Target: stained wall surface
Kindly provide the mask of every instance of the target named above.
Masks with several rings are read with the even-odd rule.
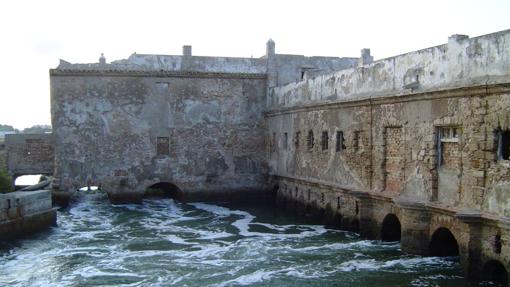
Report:
[[[23,175],[42,174],[51,175],[54,170],[54,143],[52,134],[8,134],[5,139],[5,148],[7,152],[7,171],[15,177]]]
[[[141,194],[149,186],[158,182],[169,182],[175,184],[185,193],[228,193],[237,190],[263,190],[266,184],[267,166],[265,159],[266,128],[262,112],[265,105],[266,75],[198,74],[181,74],[146,76],[119,74],[111,76],[94,73],[70,73],[54,70],[51,77],[52,97],[52,120],[56,149],[56,175],[60,190],[70,190],[85,186],[95,185],[112,194],[132,193]]]
[[[271,173],[276,175],[318,180],[348,188],[379,192],[386,192],[415,201],[436,201],[447,206],[477,209],[506,216],[510,214],[509,199],[505,188],[510,180],[507,159],[498,158],[498,146],[497,131],[508,131],[510,67],[510,32],[502,32],[471,39],[459,36],[451,37],[448,44],[402,55],[354,68],[271,89],[268,98],[268,122],[270,141],[277,146],[270,148]],[[309,146],[310,134],[313,134],[314,144]],[[285,134],[290,145],[283,146]],[[343,146],[338,148],[339,140]]]

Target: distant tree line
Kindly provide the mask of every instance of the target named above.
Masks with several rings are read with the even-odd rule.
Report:
[[[5,132],[24,133],[42,133],[51,132],[53,128],[49,125],[36,125],[26,128],[22,130],[15,129],[13,126],[0,124],[0,132]]]

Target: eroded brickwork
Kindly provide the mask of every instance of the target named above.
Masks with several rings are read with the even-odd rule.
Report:
[[[390,127],[386,128],[384,136],[385,142],[385,157],[384,161],[385,183],[385,190],[392,192],[399,192],[404,179],[403,177],[404,163],[404,144],[402,132],[402,128],[398,127]]]
[[[7,169],[9,173],[15,177],[22,175],[38,174],[53,175],[55,158],[53,137],[52,134],[10,134],[6,136],[5,145],[8,156]]]
[[[373,238],[380,238],[386,217],[393,214],[400,221],[402,249],[411,253],[431,254],[434,240],[449,233],[456,242],[462,265],[470,277],[477,278],[490,261],[500,262],[510,271],[509,230],[506,224],[510,215],[510,75],[504,63],[509,60],[502,55],[510,50],[510,46],[494,39],[510,39],[510,33],[506,31],[483,38],[470,39],[456,35],[446,45],[379,61],[369,65],[271,89],[268,101],[271,110],[267,115],[269,130],[278,138],[281,133],[291,134],[311,130],[316,134],[328,130],[330,135],[340,131],[345,135],[345,149],[277,150],[270,154],[271,171],[280,187],[293,183],[296,190],[307,189],[310,184],[317,183],[334,196],[325,196],[326,202],[320,204],[312,197],[293,197],[283,191],[279,192],[279,197],[323,210],[335,205],[335,198],[348,198],[357,205],[347,210],[332,209],[336,217],[348,217],[359,224],[360,234]],[[477,55],[463,53],[474,46],[483,50]],[[484,54],[502,61],[483,60]],[[480,47],[482,42],[487,47],[499,47],[497,51]]]

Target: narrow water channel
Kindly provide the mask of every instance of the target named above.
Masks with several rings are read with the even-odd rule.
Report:
[[[286,214],[271,206],[246,207],[198,203],[186,204],[167,199],[155,199],[145,200],[142,205],[111,205],[100,190],[83,193],[71,207],[58,211],[58,226],[28,239],[0,243],[0,286],[246,286],[480,286],[493,286],[489,283],[473,284],[464,279],[457,258],[423,257],[401,253],[399,243],[386,243],[361,239],[357,234],[328,228],[309,221],[305,218]]]

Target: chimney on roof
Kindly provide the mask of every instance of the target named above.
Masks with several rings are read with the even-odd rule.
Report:
[[[190,45],[185,45],[181,48],[183,48],[183,56],[192,56],[192,46]]]
[[[271,39],[270,38],[266,44],[266,56],[271,56],[275,55],[275,42]]]
[[[458,34],[454,34],[448,37],[448,42],[449,44],[453,42],[459,43],[467,39],[469,39],[469,36],[467,35]]]
[[[104,53],[101,53],[101,55],[99,59],[99,63],[102,64],[106,64],[106,60],[104,56]]]
[[[358,66],[361,66],[369,64],[373,62],[373,56],[371,56],[370,50],[369,48],[365,48],[361,50],[361,56],[358,61]]]

